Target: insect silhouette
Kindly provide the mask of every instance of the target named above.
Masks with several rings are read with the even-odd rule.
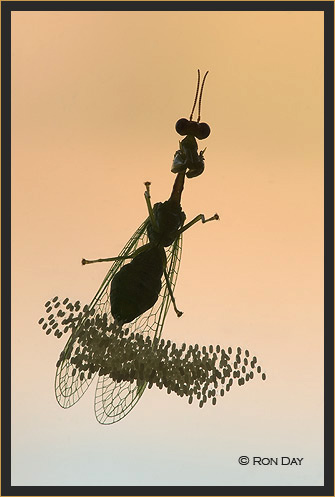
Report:
[[[193,178],[200,175],[204,170],[204,150],[199,152],[196,137],[200,140],[208,137],[210,133],[209,125],[200,121],[201,102],[203,90],[208,71],[204,76],[200,89],[200,73],[199,69],[196,93],[190,118],[179,119],[176,124],[176,130],[183,138],[174,157],[171,170],[176,176],[171,195],[167,201],[151,204],[150,183],[145,183],[145,199],[148,210],[148,217],[135,232],[118,256],[104,259],[89,260],[83,259],[81,263],[85,265],[100,262],[113,262],[99,289],[85,313],[79,316],[66,345],[58,360],[55,382],[55,392],[58,403],[64,408],[71,407],[81,398],[98,372],[98,379],[95,398],[95,413],[98,421],[103,424],[110,424],[120,420],[133,408],[143,393],[148,382],[143,374],[136,378],[132,369],[127,375],[120,372],[120,363],[117,359],[126,347],[130,348],[129,356],[140,350],[130,346],[139,335],[141,344],[147,343],[153,352],[158,345],[167,312],[171,303],[178,317],[182,315],[176,304],[173,292],[176,284],[182,251],[182,234],[200,220],[203,224],[220,218],[217,214],[207,219],[201,213],[185,225],[186,216],[181,207],[181,197],[186,177]],[[106,343],[109,337],[109,345],[103,348],[105,357],[108,353],[111,360],[111,370],[96,365],[91,350],[98,350],[97,342]],[[194,122],[193,114],[198,101],[198,119]],[[97,329],[108,329],[107,333],[98,333]],[[82,360],[89,354],[92,361]],[[90,337],[86,341],[81,338],[85,335]],[[118,336],[118,350],[115,341]]]

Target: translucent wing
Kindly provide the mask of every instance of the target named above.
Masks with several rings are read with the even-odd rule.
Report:
[[[95,412],[97,420],[103,424],[111,424],[120,420],[128,414],[136,404],[145,390],[146,386],[145,382],[136,381],[132,383],[128,381],[116,381],[107,375],[99,376],[96,389],[95,400]],[[161,337],[162,330],[164,323],[171,301],[164,277],[163,279],[161,291],[158,299],[155,305],[149,310],[130,323],[128,327],[130,333],[135,333],[140,332],[145,340],[148,335],[153,340]],[[182,243],[181,235],[166,251],[167,257],[167,272],[172,290],[174,289],[177,279],[181,257]],[[107,295],[104,300],[108,297],[108,289],[106,289]]]
[[[86,371],[77,372],[74,365],[78,356],[86,351],[80,339],[80,335],[86,324],[84,317],[76,327],[61,354],[56,373],[55,390],[57,401],[62,407],[67,408],[75,404],[85,392],[91,383],[96,373],[88,367]],[[126,381],[116,381],[107,375],[99,376],[95,399],[95,411],[98,422],[105,424],[110,424],[120,420],[133,408],[145,390],[146,384],[137,382],[133,383]],[[129,332],[135,333],[140,332],[145,339],[148,335],[151,339],[160,338],[164,322],[170,303],[170,296],[163,277],[161,292],[155,306],[128,324]],[[115,261],[108,272],[103,282],[89,307],[91,313],[90,317],[105,314],[109,323],[113,320],[111,315],[109,294],[111,281],[116,272],[128,261]],[[182,243],[182,238],[180,237],[166,250],[167,260],[167,271],[172,290],[175,286],[180,262]],[[119,256],[127,255],[148,242],[146,231],[148,223],[148,218],[138,229],[125,246]],[[100,339],[98,334],[96,340]]]
[[[83,318],[77,325],[60,355],[56,372],[55,383],[55,390],[56,398],[61,407],[68,408],[74,405],[84,394],[94,378],[95,374],[88,370],[79,374],[73,375],[75,356],[81,353],[83,348],[79,339],[79,335],[82,328],[86,326]],[[109,287],[112,279],[116,273],[126,261],[115,261],[110,268],[99,289],[92,301],[89,307],[93,316],[100,314],[106,313],[109,319],[111,319],[109,296]],[[124,256],[135,251],[137,247],[147,242],[146,229],[149,221],[147,218],[133,235],[123,249],[119,255]]]

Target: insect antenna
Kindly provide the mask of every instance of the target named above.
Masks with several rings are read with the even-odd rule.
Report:
[[[201,105],[203,90],[205,81],[207,76],[209,72],[210,71],[207,71],[204,76],[202,82],[199,99],[198,113],[198,117],[197,121],[199,124],[200,120],[200,117]],[[198,87],[199,89],[199,77],[198,79]],[[198,72],[198,75],[200,75],[200,72]],[[198,89],[196,90],[198,91]],[[193,111],[192,112],[193,114]]]
[[[200,83],[200,71],[198,68],[198,79],[197,84],[196,93],[192,109],[189,120],[192,121],[193,113],[195,109],[196,104],[198,96]]]

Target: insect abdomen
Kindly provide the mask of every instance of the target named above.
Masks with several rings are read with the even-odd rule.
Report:
[[[161,287],[161,278],[163,273],[164,261],[164,254],[162,254],[162,249],[156,246],[148,247],[148,248],[136,256],[131,263],[124,265],[114,277],[111,283],[110,299],[111,305],[111,311],[114,318],[122,323],[127,323],[132,321],[137,317],[153,306],[157,300]]]

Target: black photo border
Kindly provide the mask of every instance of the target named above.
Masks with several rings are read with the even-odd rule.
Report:
[[[2,306],[1,325],[1,382],[2,398],[1,421],[1,496],[79,495],[84,496],[149,496],[153,495],[170,496],[221,496],[225,495],[236,496],[286,495],[293,496],[334,496],[334,279],[334,5],[333,1],[200,1],[46,1],[11,1],[3,0],[1,4],[1,139],[1,211],[2,259],[1,302]],[[11,361],[11,275],[10,271],[11,253],[11,44],[11,13],[17,11],[51,11],[57,11],[246,11],[324,11],[324,17],[324,273],[324,426],[324,486],[172,486],[103,486],[99,487],[93,486],[11,486]]]

